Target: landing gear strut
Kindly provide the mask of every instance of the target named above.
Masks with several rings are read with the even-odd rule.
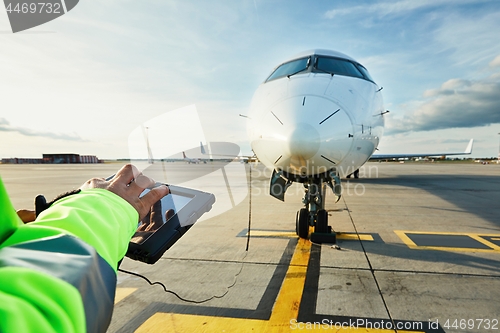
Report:
[[[270,183],[270,195],[284,202],[285,193],[288,187],[294,182],[299,182],[303,183],[305,191],[304,197],[302,201],[305,207],[299,210],[296,215],[296,233],[301,238],[308,238],[310,226],[314,227],[314,231],[311,235],[311,241],[320,243],[325,242],[335,243],[335,234],[332,233],[332,229],[328,224],[328,214],[325,208],[326,187],[328,186],[339,200],[341,196],[341,192],[340,177],[334,169],[327,172],[317,175],[305,177],[290,174],[283,171],[274,171]]]
[[[341,192],[340,183],[340,179],[337,174],[332,171],[325,177],[316,177],[310,178],[308,182],[304,182],[305,194],[303,200],[305,207],[300,210],[297,214],[296,228],[298,237],[307,238],[309,233],[309,226],[314,226],[314,232],[311,236],[311,240],[315,241],[316,236],[320,234],[331,234],[332,229],[328,224],[328,214],[325,208],[326,186],[329,186],[333,191],[336,196],[340,199]],[[316,240],[319,242],[324,242],[321,240]]]

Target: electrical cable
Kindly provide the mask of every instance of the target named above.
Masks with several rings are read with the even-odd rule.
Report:
[[[185,298],[180,295],[174,291],[167,289],[165,285],[161,282],[156,281],[152,282],[146,277],[138,273],[133,272],[118,268],[118,271],[135,276],[142,278],[152,286],[155,285],[161,285],[164,290],[164,292],[172,294],[180,300],[186,302],[190,303],[199,304],[207,302],[213,299],[218,299],[223,298],[236,283],[237,282],[237,278],[241,273],[243,269],[243,262],[239,270],[234,277],[234,281],[227,287],[225,292],[221,295],[214,295],[206,299],[200,300],[193,300]],[[247,254],[241,259],[244,260]]]
[[[249,169],[249,207],[248,224],[247,237],[246,250],[244,251],[248,252],[249,248],[250,236],[251,226],[251,222],[252,202],[252,167],[250,164]]]

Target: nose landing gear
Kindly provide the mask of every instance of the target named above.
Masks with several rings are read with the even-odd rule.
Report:
[[[310,213],[307,208],[302,208],[297,212],[296,221],[296,232],[299,237],[307,239],[309,234],[310,218],[311,218]],[[320,209],[314,218],[313,224],[314,226],[314,232],[311,236],[312,238],[314,234],[331,234],[332,230],[331,226],[328,225],[328,212],[324,209]]]
[[[274,171],[270,182],[270,194],[279,200],[284,201],[286,189],[294,182],[302,182],[306,191],[302,201],[305,207],[299,210],[296,215],[296,232],[299,237],[307,239],[309,235],[309,230],[310,226],[314,227],[314,231],[311,235],[311,241],[318,243],[335,243],[335,233],[332,233],[332,229],[328,224],[328,214],[325,207],[326,186],[330,187],[337,199],[340,200],[341,192],[340,178],[335,170],[334,168],[330,171],[319,175],[304,177],[298,176],[281,171]]]
[[[327,177],[315,177],[304,183],[305,193],[303,200],[305,207],[297,212],[296,223],[296,233],[301,238],[308,238],[309,232],[309,226],[314,226],[314,231],[311,235],[311,241],[320,243],[327,242],[335,243],[335,235],[332,231],[332,227],[328,225],[328,214],[325,207],[326,185],[330,187],[339,200],[341,195],[340,179],[337,174],[332,171]]]

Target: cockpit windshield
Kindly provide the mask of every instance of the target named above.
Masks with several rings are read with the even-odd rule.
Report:
[[[361,65],[354,61],[346,59],[331,56],[319,55],[312,55],[312,56],[296,59],[285,63],[277,67],[271,75],[267,78],[266,82],[287,76],[289,77],[296,74],[306,71],[316,73],[326,73],[334,75],[338,75],[354,77],[367,80],[374,83],[374,81],[366,69]],[[312,59],[314,62],[314,66],[309,67]]]
[[[276,69],[268,78],[265,82],[272,80],[282,77],[296,74],[307,69],[308,67],[310,58],[308,56],[307,58],[303,58],[291,61],[283,64]]]
[[[318,57],[317,59],[315,68],[322,72],[326,72],[334,74],[364,78],[362,74],[359,69],[357,69],[355,65],[351,62],[346,60],[334,58],[324,57]]]
[[[368,79],[370,81],[374,82],[373,78],[371,76],[365,67],[362,66],[358,64],[358,69],[362,72],[366,79]]]
[[[323,72],[333,74],[355,77],[365,79],[374,82],[368,72],[364,67],[360,65],[345,59],[342,59],[330,57],[317,56],[314,67],[312,72]]]

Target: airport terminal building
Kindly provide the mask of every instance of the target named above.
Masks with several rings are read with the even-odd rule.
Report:
[[[92,164],[99,163],[103,162],[93,155],[82,155],[70,153],[60,153],[56,154],[43,154],[43,158],[5,158],[1,160],[1,164]]]

